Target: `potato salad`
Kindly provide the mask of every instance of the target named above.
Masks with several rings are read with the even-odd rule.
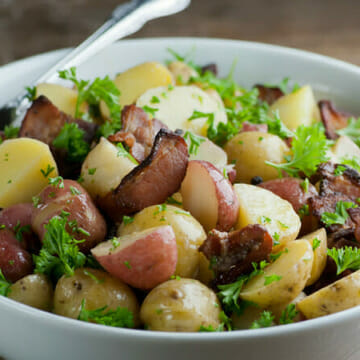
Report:
[[[59,76],[68,86],[44,83],[28,89],[29,107],[20,127],[1,123],[0,142],[0,295],[38,309],[81,321],[109,326],[157,331],[188,332],[214,332],[264,328],[304,321],[342,311],[360,304],[360,119],[335,107],[331,101],[315,99],[311,85],[299,85],[286,78],[276,84],[256,84],[250,89],[244,89],[229,75],[221,78],[215,63],[199,65],[171,50],[167,63],[145,62],[120,73],[114,78],[79,79],[75,68],[59,71]]]

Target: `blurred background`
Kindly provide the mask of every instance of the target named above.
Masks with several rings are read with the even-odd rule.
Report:
[[[215,37],[247,40],[278,44],[312,51],[348,61],[360,66],[360,0],[219,0],[193,0],[191,7],[184,12],[168,18],[159,19],[149,23],[133,37],[190,36]],[[120,4],[123,0],[0,0],[0,65],[25,57],[54,49],[73,46],[79,43],[105,20],[115,6]]]

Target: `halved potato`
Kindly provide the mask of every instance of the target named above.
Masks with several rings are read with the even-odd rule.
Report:
[[[147,62],[131,68],[117,75],[114,82],[120,92],[119,102],[121,106],[129,105],[135,103],[138,97],[149,89],[155,88],[161,86],[167,86],[173,83],[173,77],[169,70],[163,65],[157,62]],[[109,118],[109,111],[105,103],[101,101],[100,106],[101,115],[105,118]],[[152,107],[155,104],[151,104]]]
[[[118,229],[117,235],[122,236],[130,234],[154,227],[166,225],[172,226],[176,239],[178,254],[178,259],[176,267],[175,274],[184,277],[194,278],[198,274],[199,260],[199,253],[198,249],[206,238],[205,231],[197,220],[189,213],[175,206],[169,205],[155,205],[146,208],[137,213],[132,222],[126,224],[122,223]]]
[[[176,85],[184,85],[188,83],[191,77],[195,77],[199,76],[198,72],[193,68],[188,65],[182,61],[172,61],[168,66],[168,70],[171,72],[176,83]]]
[[[205,141],[201,143],[196,154],[190,154],[189,160],[202,160],[207,161],[211,163],[219,169],[221,170],[228,164],[226,152],[220,147],[208,139],[204,137]]]
[[[284,200],[270,191],[256,186],[244,184],[235,184],[234,189],[237,194],[240,206],[239,217],[235,229],[241,229],[250,224],[262,224],[280,244],[273,249],[276,249],[290,241],[295,240],[299,232],[301,225],[301,220],[294,210],[292,206],[288,201]]]
[[[118,155],[119,153],[115,145],[114,145],[106,139],[102,137],[99,142],[88,154],[82,166],[81,174],[84,181],[83,181],[82,185],[89,193],[94,198],[104,196],[119,185],[123,177],[129,173],[136,165],[136,164],[127,157]]]
[[[270,107],[269,112],[272,115],[274,111],[278,111],[281,119],[286,126],[291,130],[296,130],[301,125],[309,126],[316,122],[320,121],[320,113],[311,87],[307,85],[294,92],[281,97]]]
[[[19,203],[31,202],[33,196],[37,195],[40,191],[48,185],[48,178],[43,175],[41,170],[47,171],[48,167],[53,169],[50,174],[50,177],[56,177],[58,174],[57,166],[48,146],[44,142],[29,138],[18,138],[4,141],[0,146],[0,208],[4,208]]]
[[[244,132],[239,134],[234,137],[226,144],[224,148],[228,156],[229,163],[235,163],[236,173],[236,181],[241,182],[250,183],[252,178],[255,176],[261,176],[264,182],[278,177],[278,171],[273,167],[266,164],[265,161],[269,161],[278,164],[285,162],[284,157],[289,152],[289,148],[281,138],[275,135],[271,134],[254,131],[255,132]]]
[[[76,105],[78,94],[76,90],[57,84],[40,83],[36,87],[36,97],[43,95],[47,97],[58,109],[75,118]],[[80,112],[86,112],[88,108],[88,104],[84,103],[80,107]]]
[[[214,124],[216,125],[220,122],[227,123],[227,118],[225,110],[221,105],[201,89],[195,86],[177,86],[170,88],[162,86],[147,91],[138,98],[136,105],[142,107],[147,106],[156,109],[155,115],[156,119],[160,120],[172,130],[181,129],[193,131],[196,134],[205,136],[208,126],[207,122],[208,118],[206,116],[191,120],[188,120],[196,111],[207,114],[213,114],[214,118]],[[154,98],[158,99],[157,103],[151,102]]]
[[[338,162],[341,163],[342,159],[345,158],[350,158],[355,157],[360,158],[360,149],[349,137],[345,136],[340,136],[332,147],[331,150],[331,157],[334,162]]]
[[[305,317],[309,319],[323,316],[338,312],[360,305],[360,270],[355,272],[335,282],[308,296],[303,300],[298,303],[298,307]]]
[[[309,242],[304,240],[299,240],[286,244],[287,251],[282,254],[276,261],[269,265],[264,269],[264,273],[253,278],[244,286],[240,294],[240,298],[247,301],[252,301],[262,308],[275,307],[288,304],[298,296],[302,291],[311,273],[313,258],[313,253],[312,248]],[[279,279],[265,285],[268,277],[277,275]]]
[[[309,242],[314,250],[314,257],[313,266],[311,271],[311,275],[307,281],[306,286],[312,285],[314,283],[319,279],[326,265],[327,257],[327,237],[325,228],[321,228],[301,238],[301,240],[305,240]],[[320,241],[319,245],[314,249],[314,242],[316,238],[319,242]]]

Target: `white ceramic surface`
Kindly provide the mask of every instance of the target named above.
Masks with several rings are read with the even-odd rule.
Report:
[[[166,333],[110,328],[60,317],[34,309],[0,296],[0,357],[10,360],[48,360],[77,359],[96,360],[100,359],[145,360],[206,360],[233,359],[300,360],[304,359],[319,360],[360,360],[360,307],[322,318],[295,324],[265,329],[240,331],[229,333]],[[201,64],[216,62],[219,66],[221,76],[229,71],[234,58],[238,59],[234,78],[247,88],[258,82],[277,82],[286,76],[301,84],[309,83],[314,87],[319,98],[324,96],[335,101],[340,108],[360,114],[358,97],[360,93],[360,69],[355,66],[325,57],[297,50],[255,43],[212,39],[186,38],[162,38],[141,40],[121,41],[90,60],[79,69],[79,76],[86,78],[108,74],[113,75],[131,66],[149,60],[164,60],[170,57],[165,48],[170,47],[181,53],[195,48],[194,59]],[[65,54],[66,49],[26,59],[0,68],[0,105],[35,78],[40,71]]]

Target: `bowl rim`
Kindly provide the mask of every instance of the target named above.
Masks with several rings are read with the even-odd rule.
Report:
[[[29,317],[31,321],[38,322],[53,326],[96,334],[100,332],[110,336],[127,335],[150,340],[160,339],[169,341],[197,343],[214,339],[221,339],[222,341],[245,340],[283,336],[295,335],[312,330],[318,330],[336,325],[340,322],[351,321],[355,317],[360,317],[360,305],[343,311],[325,316],[296,323],[252,330],[248,329],[228,332],[208,332],[204,333],[151,331],[119,328],[89,323],[61,316],[34,308],[5,297],[0,296],[0,306],[10,311],[20,312]],[[217,38],[195,37],[150,37],[148,38],[129,39],[118,41],[108,47],[155,42],[166,45],[170,43],[174,46],[178,43],[188,43],[195,40],[202,43],[211,45],[220,43],[225,46],[241,46],[248,49],[270,51],[277,54],[297,57],[309,61],[322,61],[327,66],[340,68],[340,69],[360,76],[360,66],[305,50],[259,42]],[[72,48],[64,48],[50,51],[14,61],[10,63],[0,66],[0,74],[4,71],[10,71],[29,62],[47,61],[68,52]]]

